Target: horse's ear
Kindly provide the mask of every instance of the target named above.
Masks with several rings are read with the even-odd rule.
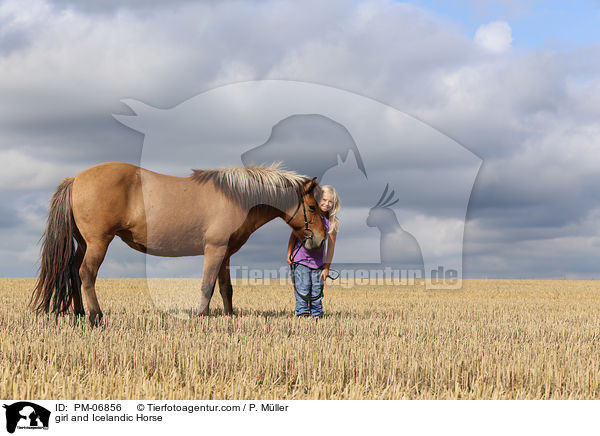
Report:
[[[317,177],[314,177],[309,181],[307,186],[305,189],[305,193],[308,194],[312,193],[318,183],[317,181]]]

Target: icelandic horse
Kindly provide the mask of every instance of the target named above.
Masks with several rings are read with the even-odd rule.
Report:
[[[110,243],[116,235],[134,250],[153,255],[171,257],[205,255],[199,314],[209,315],[209,305],[217,279],[226,314],[233,314],[232,298],[233,292],[229,268],[230,257],[240,249],[254,231],[277,217],[284,219],[308,249],[318,248],[325,242],[326,235],[319,214],[314,192],[319,189],[317,180],[282,169],[280,165],[236,167],[194,171],[189,177],[178,177],[161,174],[126,163],[104,163],[84,170],[72,178],[63,179],[51,199],[46,229],[42,239],[40,275],[29,304],[38,312],[66,313],[72,306],[75,316],[84,316],[86,312],[92,325],[100,324],[103,316],[95,291],[95,280]]]

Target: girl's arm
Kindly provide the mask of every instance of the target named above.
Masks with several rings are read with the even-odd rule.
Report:
[[[288,264],[291,264],[290,257],[292,253],[296,240],[297,239],[293,231],[292,232],[290,236],[288,244],[286,260]]]
[[[326,259],[323,270],[320,276],[324,279],[327,277],[333,257],[334,253],[336,237],[337,237],[337,230],[328,235],[327,250]]]

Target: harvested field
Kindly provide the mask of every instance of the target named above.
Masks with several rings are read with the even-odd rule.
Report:
[[[347,289],[338,285],[326,286],[324,304],[326,317],[320,320],[295,318],[293,290],[278,283],[266,286],[246,286],[234,283],[234,304],[237,316],[222,316],[222,302],[217,289],[211,303],[211,317],[186,317],[198,299],[199,279],[154,279],[150,292],[144,279],[98,279],[97,293],[105,316],[105,324],[99,328],[74,323],[71,317],[36,316],[26,307],[35,279],[0,279],[0,398],[11,399],[428,399],[600,399],[600,290],[596,281],[488,280],[465,280],[462,291],[428,291],[418,288],[367,285]]]

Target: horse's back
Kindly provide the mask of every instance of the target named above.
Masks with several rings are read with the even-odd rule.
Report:
[[[131,247],[140,251],[163,256],[182,256],[203,254],[205,242],[220,244],[226,243],[232,231],[240,227],[246,216],[246,212],[226,198],[209,182],[198,182],[189,177],[168,176],[125,163],[105,163],[84,170],[75,177],[73,188],[73,213],[76,223],[84,239],[101,239],[119,236]]]

